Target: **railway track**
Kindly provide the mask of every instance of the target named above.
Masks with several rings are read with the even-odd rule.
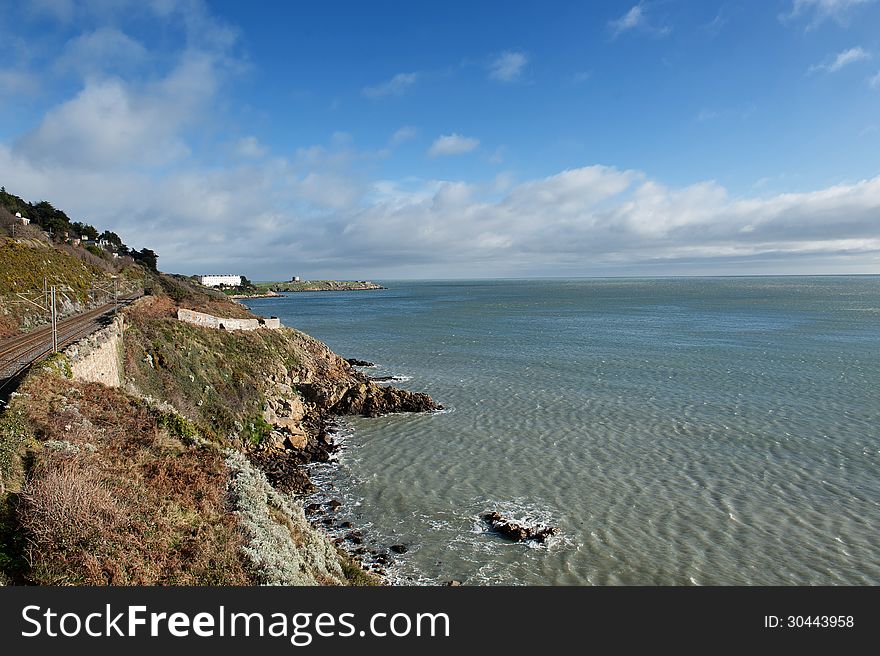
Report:
[[[47,326],[0,342],[0,394],[4,395],[9,392],[8,387],[16,380],[34,363],[52,353],[52,333],[51,326]],[[118,306],[114,303],[108,303],[97,308],[68,318],[58,322],[58,346],[60,350],[101,327],[101,319],[115,311]],[[119,305],[127,304],[140,296],[136,294],[119,300]]]

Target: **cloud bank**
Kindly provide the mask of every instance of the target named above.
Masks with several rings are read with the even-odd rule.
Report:
[[[124,65],[137,67],[143,59],[138,43],[120,29],[86,32],[66,45],[81,54],[68,72],[79,80],[73,92],[41,115],[26,132],[0,145],[0,179],[7,189],[34,201],[46,198],[75,218],[116,231],[132,246],[156,249],[162,270],[192,273],[222,270],[240,271],[255,280],[292,275],[363,278],[724,273],[877,272],[880,268],[880,176],[797,193],[734,196],[711,179],[677,187],[665,185],[650,172],[592,163],[525,180],[511,172],[492,170],[492,179],[482,182],[457,179],[374,179],[361,164],[380,153],[360,150],[352,137],[342,133],[294,152],[278,153],[247,133],[229,136],[222,151],[232,157],[201,160],[194,153],[193,136],[225,97],[240,68],[234,32],[210,20],[195,3],[184,14],[177,4],[158,5],[165,20],[182,22],[187,39],[177,52],[166,53],[167,68],[124,78],[94,63],[92,54],[114,50],[128,54]],[[472,152],[481,145],[477,138],[451,133],[436,138],[427,153],[435,158]],[[378,98],[407,88],[413,81],[397,76],[377,87]],[[388,138],[392,147],[416,138],[417,130],[407,125]],[[638,26],[641,13],[625,22]]]

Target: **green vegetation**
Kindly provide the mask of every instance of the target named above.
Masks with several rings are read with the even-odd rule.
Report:
[[[241,276],[241,284],[237,286],[220,285],[217,289],[228,296],[246,296],[259,294],[261,293],[257,286],[245,276]]]
[[[111,277],[115,276],[121,294],[130,293],[138,288],[144,271],[129,260],[127,264],[121,260],[109,261],[82,249],[63,244],[55,246],[35,239],[20,240],[0,237],[0,338],[5,337],[47,322],[50,316],[49,311],[38,306],[44,303],[43,290],[45,284],[59,286],[57,306],[62,315],[82,310],[91,305],[104,302],[109,296],[114,283]],[[15,294],[24,294],[30,303]],[[100,286],[104,291],[97,291]]]
[[[261,414],[256,414],[249,418],[244,423],[244,436],[251,445],[256,446],[260,445],[270,434],[272,430],[272,426],[265,420]]]
[[[157,425],[162,428],[166,429],[171,436],[178,438],[185,444],[189,446],[195,444],[200,436],[198,428],[190,421],[175,411],[164,411],[158,416]]]
[[[265,386],[265,377],[283,366],[289,368],[298,365],[296,349],[287,331],[226,331],[207,329],[164,317],[142,317],[130,323],[126,331],[126,373],[146,394],[168,401],[203,429],[208,439],[224,442],[232,435],[238,435],[244,444],[259,444],[268,434],[269,429],[261,417],[264,401],[261,391]]]
[[[373,574],[366,571],[359,565],[348,557],[345,553],[340,550],[340,557],[343,575],[346,579],[347,585],[357,587],[366,587],[377,586],[381,584],[380,580]]]
[[[26,543],[26,537],[19,524],[17,511],[20,495],[11,493],[0,493],[0,585],[5,585],[22,582],[24,576],[28,568],[27,560],[25,555]]]
[[[38,306],[46,304],[43,295],[44,285],[56,285],[59,291],[58,307],[62,315],[80,311],[105,301],[112,292],[113,284],[118,284],[120,294],[129,294],[139,287],[146,271],[155,270],[157,255],[147,248],[135,251],[127,247],[116,233],[106,230],[100,234],[96,228],[86,223],[74,221],[46,201],[31,204],[0,187],[0,339],[48,322],[50,313]],[[12,215],[17,212],[31,221],[31,225],[24,225]],[[77,243],[81,237],[101,242]],[[21,299],[20,294],[26,295],[27,300]]]
[[[83,302],[88,299],[88,291],[105,272],[95,266],[87,264],[76,257],[38,243],[22,243],[5,238],[0,245],[0,294],[9,294],[15,292],[30,292],[44,289],[44,280],[48,279],[51,284],[61,280],[71,290],[66,293]]]
[[[42,368],[52,372],[62,377],[70,379],[73,377],[72,367],[68,358],[63,353],[54,353],[45,358],[39,365]]]

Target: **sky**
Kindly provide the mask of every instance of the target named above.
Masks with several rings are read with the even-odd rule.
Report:
[[[131,246],[157,250],[161,270],[188,274],[237,273],[259,281],[292,277],[362,279],[880,273],[880,0],[663,0],[500,2],[241,2],[237,0],[0,0],[0,185],[30,201],[48,200],[72,217],[118,233]]]

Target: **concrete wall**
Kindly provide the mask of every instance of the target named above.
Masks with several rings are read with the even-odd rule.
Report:
[[[124,369],[123,365],[122,344],[124,328],[124,318],[122,314],[117,314],[110,325],[80,340],[66,348],[63,352],[70,362],[74,379],[91,382],[99,382],[111,387],[122,386]]]
[[[177,314],[177,318],[182,321],[205,327],[229,330],[255,330],[261,328],[277,329],[281,327],[280,320],[276,318],[262,319],[243,319],[225,318],[181,308],[179,308]]]

